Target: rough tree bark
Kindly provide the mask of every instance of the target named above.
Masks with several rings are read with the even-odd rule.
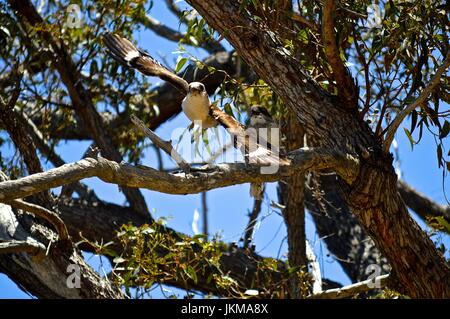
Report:
[[[305,216],[304,194],[305,186],[305,173],[300,171],[278,183],[278,195],[281,203],[284,207],[282,211],[287,231],[288,251],[288,259],[290,267],[298,267],[306,271],[308,270],[308,262],[306,254]],[[286,137],[286,142],[284,146],[287,152],[297,149],[304,146],[304,132],[297,121],[296,117],[289,113],[283,120],[282,129],[282,135]],[[298,281],[294,279],[291,283],[292,296],[296,298],[300,298]]]
[[[397,190],[397,178],[392,166],[392,156],[383,152],[380,143],[365,122],[361,121],[356,110],[347,110],[334,98],[325,92],[307,74],[300,64],[283,47],[276,35],[268,30],[264,22],[253,19],[246,11],[239,8],[239,3],[232,1],[213,0],[206,2],[198,0],[187,0],[205,18],[208,23],[225,37],[254,71],[271,86],[304,127],[312,145],[319,145],[330,148],[337,148],[343,151],[360,156],[362,163],[359,178],[352,184],[341,183],[343,194],[352,210],[392,266],[392,273],[397,282],[400,291],[412,297],[450,297],[450,268],[443,257],[436,249],[433,243],[411,218]]]

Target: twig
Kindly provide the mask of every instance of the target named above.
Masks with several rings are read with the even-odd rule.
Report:
[[[181,19],[183,15],[183,11],[175,4],[173,0],[165,0],[167,6],[170,11],[179,18]],[[188,22],[186,21],[181,21],[184,22]]]
[[[53,212],[47,209],[35,204],[29,203],[19,199],[15,199],[10,201],[4,201],[4,203],[9,205],[15,208],[19,209],[35,214],[35,215],[44,219],[50,223],[55,229],[58,233],[61,240],[68,240],[69,238],[68,232],[66,227],[62,219],[57,215]]]
[[[253,237],[254,229],[256,225],[257,219],[261,211],[262,204],[262,200],[260,199],[255,199],[254,202],[253,210],[249,216],[249,221],[246,228],[245,232],[244,243],[244,248],[247,248]]]
[[[444,60],[442,65],[437,69],[436,73],[425,88],[414,102],[401,111],[390,125],[387,131],[385,141],[383,144],[383,150],[387,153],[393,140],[394,136],[400,125],[406,117],[408,115],[417,107],[422,105],[435,88],[440,84],[440,80],[442,76],[447,70],[450,65],[450,51]]]
[[[213,39],[208,39],[203,43],[196,45],[184,34],[173,29],[165,25],[156,19],[149,15],[145,15],[144,17],[140,18],[140,22],[142,25],[156,33],[158,35],[167,39],[171,41],[178,42],[185,40],[188,45],[198,46],[203,48],[207,51],[211,53],[226,51],[226,49],[218,42]]]
[[[41,131],[37,128],[33,121],[29,118],[25,112],[22,112],[18,109],[14,107],[13,112],[22,119],[22,123],[26,124],[25,128],[36,146],[43,155],[56,167],[61,166],[65,164],[64,160],[51,148],[45,140],[43,135]],[[71,189],[77,192],[80,197],[85,198],[96,198],[95,193],[86,186],[81,183],[77,182],[72,185]],[[72,194],[69,192],[64,195],[69,196]],[[65,193],[62,190],[61,194]]]
[[[351,297],[357,294],[369,291],[373,289],[379,289],[383,288],[388,285],[389,278],[389,274],[378,276],[378,277],[350,285],[340,288],[332,289],[324,291],[321,293],[310,295],[307,299],[337,299]]]
[[[307,19],[301,15],[297,13],[293,12],[289,12],[288,15],[290,19],[309,28],[313,31],[318,32],[320,32],[320,27],[313,21],[311,21]]]
[[[190,172],[191,168],[190,166],[174,148],[170,142],[162,140],[140,120],[135,116],[131,114],[131,120],[133,124],[135,124],[138,129],[153,142],[153,144],[161,149],[169,155],[185,173]]]
[[[208,215],[207,196],[207,192],[202,192],[201,195],[202,210],[203,224],[203,233],[206,237],[207,238],[209,232],[208,231]]]

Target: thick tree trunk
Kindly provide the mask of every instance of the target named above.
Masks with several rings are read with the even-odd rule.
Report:
[[[278,183],[278,190],[280,203],[284,206],[283,215],[287,231],[288,251],[288,259],[290,267],[298,267],[304,271],[308,271],[308,262],[306,254],[305,216],[304,196],[305,180],[305,174],[302,170]],[[300,148],[304,146],[304,131],[300,126],[295,116],[288,114],[283,120],[281,131],[282,135],[286,137],[286,145],[283,145],[287,152]],[[295,298],[300,298],[299,285],[298,280],[295,278],[291,280],[291,295]]]
[[[392,156],[382,152],[379,142],[365,123],[361,121],[356,110],[347,110],[308,76],[299,62],[292,57],[274,33],[269,31],[263,22],[254,20],[246,10],[241,10],[238,2],[229,0],[212,0],[208,1],[188,0],[210,25],[227,38],[239,54],[256,73],[269,84],[274,91],[280,96],[288,108],[297,115],[299,121],[304,127],[312,145],[338,149],[361,157],[361,169],[359,178],[351,185],[342,184],[343,195],[354,213],[392,266],[392,275],[399,281],[398,290],[412,297],[424,297],[437,298],[450,297],[450,268],[433,243],[411,218],[396,188],[397,177],[392,167]]]

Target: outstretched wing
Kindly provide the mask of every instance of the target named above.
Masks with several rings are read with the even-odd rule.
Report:
[[[210,105],[211,115],[235,138],[235,147],[240,149],[247,161],[263,165],[285,165],[290,163],[290,161],[279,154],[278,148],[274,148],[268,143],[265,145],[261,145],[255,141],[250,141],[251,137],[247,134],[245,126],[240,123],[233,117],[221,110],[216,105],[212,104]]]
[[[128,40],[119,36],[118,34],[106,33],[104,36],[104,42],[111,57],[122,64],[136,69],[145,75],[150,76],[156,76],[168,82],[185,94],[187,94],[189,89],[187,81],[178,76],[166,68],[144,51],[138,48]]]

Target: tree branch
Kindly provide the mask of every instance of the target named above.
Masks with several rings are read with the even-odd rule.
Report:
[[[87,158],[71,164],[67,164],[50,170],[44,173],[39,173],[11,181],[0,182],[0,201],[26,197],[44,190],[60,186],[87,178],[96,176],[106,182],[124,186],[148,189],[170,194],[193,194],[208,190],[237,184],[253,182],[273,182],[283,177],[288,176],[299,170],[334,170],[342,173],[342,178],[350,184],[358,174],[359,161],[354,158],[336,151],[320,149],[304,148],[296,151],[289,156],[291,164],[279,166],[278,171],[273,174],[262,174],[260,166],[242,163],[220,164],[213,166],[202,167],[189,174],[182,173],[172,174],[158,171],[152,168],[133,167],[127,164],[119,164],[101,157],[97,159]]]
[[[333,71],[333,75],[338,89],[338,93],[344,102],[344,106],[349,109],[353,109],[357,107],[358,103],[358,97],[356,94],[358,91],[352,79],[341,58],[340,50],[336,43],[335,26],[334,17],[336,10],[335,0],[327,0],[324,5],[322,15],[322,38],[323,40],[325,53],[328,61]]]
[[[421,107],[426,101],[428,97],[440,83],[440,79],[450,66],[450,51],[445,58],[441,66],[437,69],[435,74],[432,78],[428,84],[422,91],[417,99],[412,103],[406,107],[399,113],[398,113],[393,122],[389,125],[383,145],[383,150],[388,153],[396,132],[403,121],[413,110],[420,106]]]
[[[357,294],[367,292],[374,289],[378,289],[383,288],[388,285],[389,279],[389,275],[388,274],[380,276],[373,279],[371,279],[340,288],[327,290],[317,294],[311,295],[307,298],[312,299],[339,299],[351,297]]]
[[[156,19],[148,15],[143,16],[145,17],[139,19],[139,22],[147,28],[152,30],[158,35],[172,41],[177,42],[184,40],[186,44],[200,47],[204,49],[210,53],[225,51],[225,48],[218,42],[210,39],[203,43],[197,44],[192,43],[186,35],[171,28],[165,25]]]
[[[55,229],[58,232],[60,240],[68,240],[69,236],[65,225],[61,218],[57,214],[41,206],[26,202],[19,199],[12,200],[3,202],[15,208],[23,210],[32,213],[37,216],[49,222]]]
[[[301,15],[297,13],[293,12],[289,12],[287,13],[289,17],[289,18],[298,23],[309,28],[313,31],[316,32],[320,32],[320,26],[319,26],[313,21],[311,21],[307,19]]]
[[[278,194],[279,202],[283,205],[282,214],[287,232],[288,254],[288,259],[290,267],[297,268],[308,272],[308,263],[306,251],[305,212],[304,197],[305,183],[305,172],[299,171],[278,183]],[[289,113],[283,116],[281,125],[282,135],[286,137],[286,141],[284,146],[288,152],[304,146],[304,139],[305,133],[294,114]],[[303,298],[305,293],[300,290],[300,282],[299,278],[291,278],[290,285],[292,298]],[[316,282],[313,287],[317,286]]]
[[[5,253],[11,253],[15,254],[24,252],[35,256],[39,258],[45,256],[46,252],[46,248],[43,244],[36,242],[26,241],[10,240],[8,241],[0,241],[0,254]]]
[[[20,118],[21,123],[27,132],[42,155],[43,155],[56,167],[66,164],[64,160],[50,147],[44,139],[43,134],[39,130],[31,119],[27,116],[25,112],[20,112],[16,107],[13,111]],[[77,182],[73,184],[73,189],[77,192],[80,197],[85,198],[96,195],[87,186]]]
[[[51,244],[46,236],[44,227],[38,224],[26,214],[14,214],[10,206],[0,204],[0,239],[6,242],[16,241],[14,245],[10,246],[10,253],[0,254],[0,272],[4,273],[15,282],[24,290],[39,298],[125,298],[121,290],[99,276],[90,266],[86,264],[78,249],[67,249],[66,245]],[[34,254],[33,246],[38,246],[42,253],[41,258],[20,253],[26,250]],[[39,242],[33,239],[38,238]]]
[[[251,241],[252,241],[253,237],[254,229],[256,225],[257,221],[257,219],[261,211],[262,203],[262,199],[255,199],[254,201],[254,205],[252,211],[249,215],[249,220],[247,224],[247,226],[245,230],[243,246],[244,248],[248,248]]]
[[[408,207],[418,214],[424,221],[431,217],[441,217],[445,218],[450,223],[450,206],[446,205],[440,205],[423,194],[419,192],[400,179],[397,183],[398,189],[399,192]]]
[[[169,83],[164,83],[145,94],[132,97],[132,102],[136,107],[137,111],[134,114],[139,118],[148,118],[146,123],[150,129],[154,130],[166,121],[181,112],[181,101],[185,97]],[[240,69],[240,77],[248,78],[250,82],[252,72],[244,65],[237,68],[236,63],[242,63],[237,61],[233,53],[223,52],[219,52],[206,58],[201,62],[207,66],[199,70],[194,64],[188,65],[186,69],[178,75],[183,77],[187,82],[201,81],[209,94],[214,93],[224,80],[227,74],[231,76],[237,76],[236,70]],[[62,139],[87,140],[91,139],[89,131],[79,123],[66,123],[64,116],[58,112],[52,114],[48,130],[50,138]],[[128,112],[113,115],[108,112],[100,113],[104,125],[113,136],[120,132],[128,131],[131,124]],[[88,83],[91,88],[99,88],[99,94],[104,94],[105,89],[100,84],[94,80],[85,78],[84,80],[89,80],[94,82]],[[148,109],[154,105],[160,106],[158,114],[149,114]],[[41,125],[42,119],[39,117],[33,117],[32,120],[37,126]],[[212,73],[208,71],[211,67],[217,71]],[[118,95],[111,98],[120,98],[120,95]]]
[[[353,214],[345,200],[345,196],[339,187],[339,179],[334,175],[327,175],[309,174],[305,190],[305,205],[314,221],[319,238],[324,242],[334,259],[339,262],[343,270],[353,283],[365,280],[367,277],[366,270],[369,265],[378,265],[382,271],[381,275],[390,271],[390,267],[388,263],[367,233],[361,224]]]
[[[136,226],[140,226],[150,223],[150,219],[145,219],[135,213],[131,208],[109,203],[66,198],[61,203],[60,207],[63,219],[68,226],[71,236],[76,240],[87,239],[92,242],[116,242],[116,234],[121,225],[130,223]],[[220,266],[224,273],[238,282],[240,286],[244,288],[241,292],[254,287],[259,290],[265,291],[271,288],[265,286],[280,282],[286,269],[285,263],[279,261],[278,271],[258,271],[258,264],[262,262],[264,258],[248,250],[225,245],[220,261]],[[221,294],[217,287],[208,278],[208,269],[205,273],[197,272],[198,282],[189,282],[189,287],[206,293]],[[172,236],[179,241],[183,235],[167,227],[164,231],[164,236]],[[180,282],[172,281],[164,283],[169,285],[185,289],[186,282],[181,280]],[[119,254],[127,253],[122,246],[116,244],[108,246]],[[86,243],[81,243],[80,246],[83,250],[95,252],[95,248]],[[262,282],[259,278],[265,278]]]
[[[35,146],[29,134],[22,128],[27,124],[24,120],[14,109],[14,105],[7,106],[2,102],[0,97],[0,121],[6,129],[15,146],[22,156],[27,168],[29,174],[39,173],[43,171],[42,166],[36,152]],[[41,205],[45,205],[51,208],[53,201],[53,199],[49,191],[44,193],[38,194],[36,199]]]
[[[131,120],[136,126],[141,133],[148,137],[152,141],[154,145],[161,149],[173,159],[177,164],[181,168],[182,168],[185,173],[188,173],[191,169],[190,165],[186,162],[180,154],[175,150],[170,142],[164,141],[160,138],[151,130],[140,120],[135,116],[131,114]]]
[[[337,149],[350,154],[361,154],[366,160],[361,162],[360,174],[351,187],[341,186],[344,197],[361,224],[372,238],[392,267],[391,274],[396,280],[396,288],[401,292],[412,297],[443,298],[450,296],[450,267],[434,244],[411,218],[397,191],[397,177],[392,167],[392,159],[387,152],[382,152],[380,143],[367,124],[352,112],[345,111],[315,80],[311,78],[305,68],[284,46],[284,42],[263,20],[253,16],[246,10],[241,10],[239,3],[229,0],[187,0],[202,16],[209,24],[224,36],[239,54],[282,100],[288,109],[296,115],[300,123],[304,127],[311,145]]]
[[[52,61],[67,89],[73,105],[83,124],[91,134],[91,137],[102,150],[105,156],[117,162],[122,161],[122,157],[115,147],[103,124],[102,119],[91,100],[90,95],[83,85],[81,76],[68,52],[62,43],[56,41],[53,36],[46,28],[46,24],[33,5],[29,0],[22,1],[12,0],[8,0],[9,4],[16,12],[17,17],[25,28],[28,22],[32,26],[40,25],[37,34],[51,49],[57,58]],[[148,214],[148,208],[142,195],[138,190],[134,189],[124,188],[123,191],[131,206],[135,206],[140,213],[144,214]]]

